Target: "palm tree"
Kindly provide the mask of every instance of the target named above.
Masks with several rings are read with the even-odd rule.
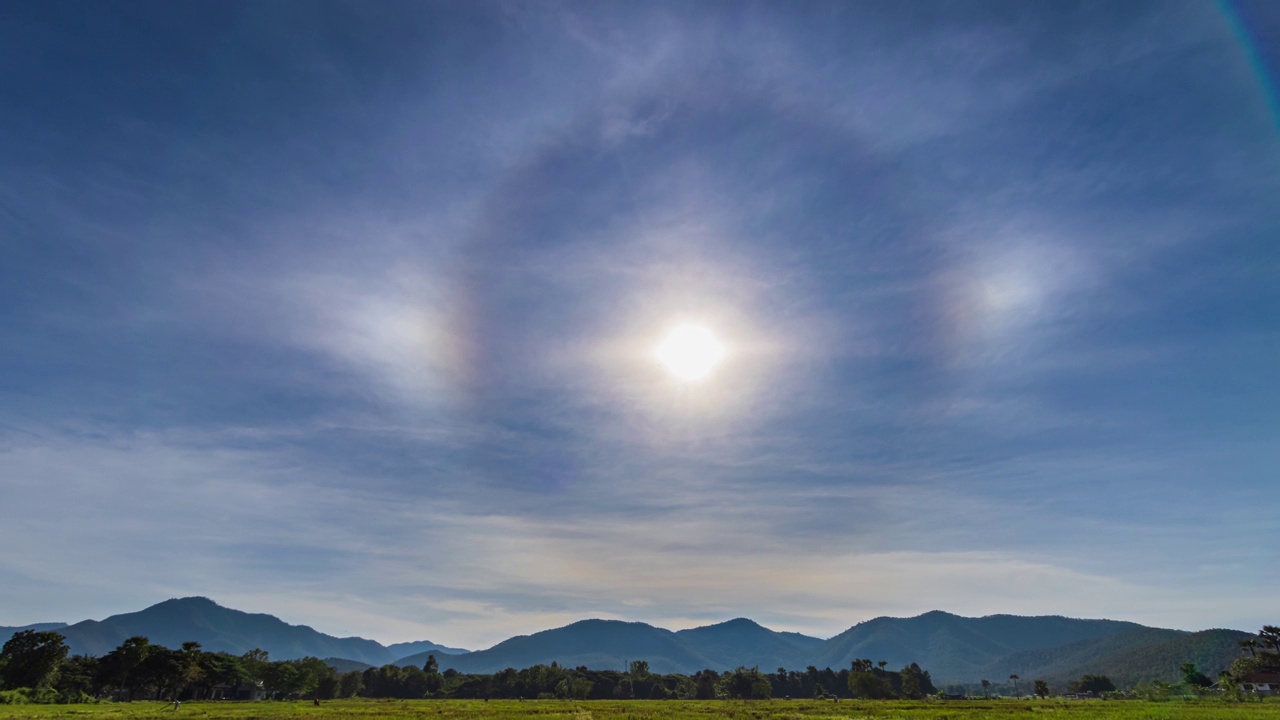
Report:
[[[991,684],[988,679],[982,679],[981,684],[984,693],[984,697],[989,697],[989,688]]]
[[[1274,648],[1275,652],[1280,653],[1280,626],[1264,625],[1259,635],[1262,641],[1270,644]]]
[[[1020,676],[1016,674],[1012,674],[1008,677],[1013,681],[1014,689],[1014,693],[1015,697],[1018,696],[1017,682]]]
[[[1239,641],[1240,646],[1245,650],[1248,651],[1251,657],[1256,657],[1256,651],[1260,644],[1257,639],[1251,638]]]

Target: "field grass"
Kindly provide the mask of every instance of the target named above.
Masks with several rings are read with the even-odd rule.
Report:
[[[725,701],[489,701],[431,700],[407,701],[349,700],[324,702],[318,707],[309,702],[189,702],[175,712],[171,703],[142,702],[89,705],[42,705],[0,706],[0,720],[11,718],[75,718],[79,720],[131,720],[137,718],[187,718],[191,720],[371,720],[378,718],[473,720],[790,720],[975,720],[986,718],[1064,720],[1277,720],[1280,716],[1280,701],[1231,703],[1204,700],[1159,702],[1129,701],[1026,701],[1022,700],[970,701],[819,701],[815,700]]]

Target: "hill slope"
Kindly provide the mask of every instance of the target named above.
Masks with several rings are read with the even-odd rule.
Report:
[[[439,655],[444,654],[463,654],[471,651],[465,649],[448,647],[427,641],[408,642],[394,643],[386,647],[392,658],[399,658],[418,653],[426,653]]]
[[[1114,678],[1115,666],[1106,659],[1133,648],[1168,642],[1186,636],[1180,631],[1144,627],[1101,638],[1091,638],[1053,647],[1014,652],[995,660],[979,670],[981,677],[1002,680],[1015,673],[1026,678],[1038,678],[1060,683],[1077,678],[1084,673],[1103,674]]]
[[[930,672],[936,684],[975,683],[986,677],[1001,686],[1011,673],[1027,680],[1043,678],[1058,690],[1087,672],[1108,675],[1122,688],[1150,680],[1177,681],[1181,664],[1191,661],[1212,678],[1240,654],[1238,641],[1253,636],[1236,630],[1214,630],[1195,633],[1146,627],[1130,622],[999,615],[970,619],[935,610],[913,618],[880,617],[858,624],[828,640],[771,630],[745,618],[674,632],[635,621],[589,620],[504,641],[488,649],[470,653],[424,641],[383,645],[360,637],[338,638],[264,614],[251,614],[220,606],[204,597],[167,600],[141,611],[73,624],[50,623],[0,629],[3,639],[22,629],[55,630],[65,636],[73,654],[104,655],[129,637],[139,634],[170,648],[192,639],[208,650],[240,654],[256,647],[267,651],[274,660],[313,656],[350,668],[388,664],[423,666],[428,654],[434,654],[442,670],[487,673],[554,662],[571,667],[585,665],[594,669],[624,669],[629,661],[646,660],[652,672],[691,674],[706,668],[724,671],[744,664],[769,672],[781,666],[794,671],[810,665],[840,670],[859,657],[885,661],[893,669],[915,662]]]
[[[739,618],[719,624],[677,631],[675,636],[712,662],[711,669],[728,670],[739,666],[756,667],[769,672],[779,667],[794,668],[803,667],[812,650],[824,642],[819,639],[792,633],[782,633],[770,630],[748,619]]]
[[[338,673],[343,674],[354,671],[358,672],[362,672],[375,666],[358,661],[340,658],[324,658],[323,661]]]
[[[488,649],[461,655],[437,656],[441,669],[453,668],[461,672],[493,673],[509,667],[518,668],[554,662],[570,667],[585,665],[594,669],[623,669],[631,660],[646,660],[654,673],[692,673],[712,666],[712,662],[683,641],[673,632],[641,623],[592,619],[526,636],[513,637]],[[397,661],[399,665],[423,665],[428,653],[420,653]]]
[[[290,625],[271,615],[247,613],[223,607],[206,598],[191,597],[166,601],[137,612],[112,616],[100,621],[88,620],[58,629],[66,638],[73,654],[104,655],[132,635],[146,636],[152,643],[176,648],[186,641],[198,641],[205,650],[240,654],[256,648],[266,650],[273,659],[290,659],[308,656],[345,658],[375,665],[387,664],[395,656],[378,642],[358,637],[338,638],[301,625]]]
[[[912,618],[877,618],[857,625],[827,641],[814,654],[816,667],[844,668],[857,658],[887,661],[890,668],[899,668],[914,661],[930,672],[935,683],[974,681],[981,678],[988,667],[1010,654],[1025,651],[1058,647],[1077,642],[1115,635],[1144,627],[1134,623],[1106,620],[1084,620],[1053,616],[1029,617],[1005,615],[966,618],[939,611],[934,611]]]
[[[1241,655],[1240,641],[1257,636],[1234,630],[1214,629],[1187,634],[1160,642],[1135,644],[1098,659],[1092,665],[1100,670],[1087,669],[1083,666],[1071,669],[1064,675],[1074,679],[1087,672],[1105,672],[1119,687],[1130,687],[1139,683],[1157,680],[1173,683],[1182,679],[1179,667],[1186,662],[1193,662],[1201,672],[1213,679]]]
[[[59,622],[50,622],[46,623],[38,623],[21,626],[0,626],[0,646],[7,641],[16,633],[28,630],[32,630],[37,632],[52,631],[59,631],[63,628],[67,627],[67,623]]]

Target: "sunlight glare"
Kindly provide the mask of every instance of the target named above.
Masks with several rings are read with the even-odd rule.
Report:
[[[657,359],[674,375],[683,380],[693,382],[706,378],[725,356],[725,348],[707,328],[695,325],[681,325],[670,332],[656,350]]]

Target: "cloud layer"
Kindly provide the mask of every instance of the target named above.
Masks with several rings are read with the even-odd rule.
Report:
[[[1212,5],[1137,3],[1048,7],[982,2],[906,8],[895,4],[583,4],[354,7],[336,4],[100,6],[72,19],[33,5],[0,34],[2,66],[0,137],[0,492],[0,625],[101,616],[192,593],[339,633],[473,647],[587,616],[643,620],[674,628],[745,615],[778,628],[828,636],[870,616],[928,611],[1104,616],[1188,629],[1260,626],[1267,599],[1280,593],[1271,505],[1280,387],[1276,382],[1280,143],[1262,80],[1228,18]],[[652,354],[666,331],[684,321],[709,326],[728,348],[724,365],[696,386],[673,380]],[[1244,12],[1245,30],[1265,37],[1262,14]]]

